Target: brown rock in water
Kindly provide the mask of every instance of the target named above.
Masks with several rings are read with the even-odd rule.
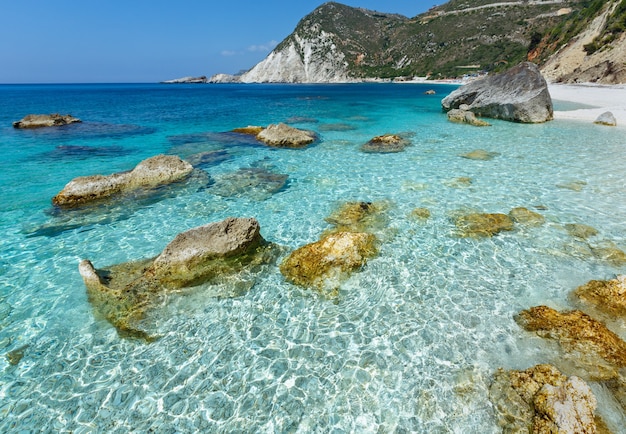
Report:
[[[467,159],[487,161],[492,159],[500,154],[496,152],[490,152],[482,149],[478,149],[462,155],[460,156]]]
[[[452,122],[469,124],[469,125],[482,127],[485,126],[492,126],[488,122],[478,119],[474,113],[470,111],[466,110],[458,109],[451,109],[447,114],[448,120]]]
[[[260,228],[256,219],[228,218],[222,221],[198,227],[177,235],[156,258],[118,265],[97,271],[89,260],[83,260],[79,266],[79,271],[87,288],[89,299],[98,313],[114,325],[122,335],[144,338],[150,340],[150,335],[143,328],[141,322],[147,311],[156,306],[166,293],[170,291],[202,284],[224,275],[234,274],[242,270],[246,265],[268,261],[266,254],[266,243],[260,234]]]
[[[332,230],[325,232],[325,234],[339,232],[370,232],[381,229],[387,225],[387,219],[383,212],[386,208],[386,204],[379,202],[347,202],[325,219],[326,221],[334,226]]]
[[[265,127],[259,126],[248,126],[246,127],[236,128],[232,130],[232,132],[256,136],[262,131],[266,128]]]
[[[595,379],[606,380],[617,377],[619,369],[626,367],[626,343],[618,336],[609,330],[605,325],[579,310],[559,312],[546,306],[536,306],[522,312],[515,318],[519,325],[527,331],[535,331],[539,336],[556,340],[569,357],[574,358],[578,368],[583,369],[581,376],[591,377]]]
[[[460,231],[461,236],[466,237],[490,237],[502,231],[511,231],[513,228],[513,221],[508,215],[499,213],[474,213],[461,216],[456,219],[455,224]]]
[[[595,411],[597,402],[590,388],[583,380],[574,376],[567,378],[551,365],[538,365],[523,371],[499,369],[494,375],[494,381],[490,387],[489,396],[497,411],[499,425],[503,428],[504,432],[535,433],[596,433]]]
[[[585,284],[577,288],[574,292],[574,296],[586,304],[592,305],[596,309],[613,317],[622,317],[626,320],[626,275],[618,275],[615,279],[607,280],[592,280]]]
[[[362,152],[369,153],[394,153],[403,151],[410,143],[407,139],[395,134],[384,134],[386,135],[376,136],[360,147]]]
[[[193,167],[188,163],[175,156],[158,155],[142,161],[131,172],[122,172],[109,175],[94,175],[75,178],[66,185],[52,200],[54,205],[63,208],[71,208],[108,198],[118,194],[130,192],[141,189],[148,189],[163,185],[170,184],[185,179],[191,174]]]
[[[594,256],[595,257],[601,260],[609,262],[615,266],[621,266],[626,265],[626,253],[620,249],[616,246],[610,241],[604,241],[597,245],[591,245],[589,246]]]
[[[430,218],[431,214],[430,210],[426,208],[415,208],[415,209],[411,211],[410,215],[412,218],[425,220],[426,219]]]
[[[74,123],[80,123],[81,120],[70,115],[50,114],[29,114],[19,121],[13,122],[13,127],[19,129],[40,128],[45,127],[62,126]]]
[[[377,252],[375,245],[376,237],[370,233],[340,232],[328,235],[317,242],[305,245],[292,252],[280,265],[280,270],[287,280],[297,285],[316,289],[327,295],[336,296],[339,285],[352,272],[363,266],[369,258],[373,257]]]
[[[512,209],[509,213],[509,217],[516,223],[523,224],[529,226],[540,226],[545,223],[545,218],[541,214],[531,211],[526,208],[522,207],[517,207]]]
[[[283,123],[271,124],[256,135],[256,138],[261,141],[270,146],[285,148],[302,148],[312,143],[317,139],[315,134],[310,131],[297,129],[289,126]]]

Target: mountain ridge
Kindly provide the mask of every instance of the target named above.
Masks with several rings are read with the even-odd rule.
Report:
[[[575,82],[626,83],[626,54],[624,32],[626,25],[626,0],[514,0],[510,1],[470,0],[451,0],[412,18],[347,6],[336,2],[326,2],[301,19],[295,29],[263,60],[240,76],[217,75],[211,81],[314,83],[345,82],[420,76],[434,78],[457,77],[478,72],[496,72],[504,70],[524,60],[530,60],[539,65],[551,81]]]

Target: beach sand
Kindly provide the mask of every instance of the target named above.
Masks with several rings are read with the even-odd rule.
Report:
[[[613,86],[589,84],[572,85],[564,84],[549,84],[549,91],[553,101],[563,101],[583,104],[589,106],[589,108],[563,111],[559,110],[555,110],[554,115],[554,119],[567,119],[593,122],[602,113],[608,111],[612,112],[617,122],[617,127],[626,127],[626,85],[613,85]]]

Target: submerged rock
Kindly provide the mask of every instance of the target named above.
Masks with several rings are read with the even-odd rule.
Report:
[[[599,115],[594,122],[596,124],[608,126],[616,126],[617,122],[615,117],[612,112],[608,111]]]
[[[58,126],[62,126],[74,123],[79,123],[81,120],[70,115],[62,115],[58,114],[29,114],[20,120],[12,123],[14,128],[22,129],[37,128]]]
[[[236,197],[243,196],[255,200],[264,200],[268,198],[273,194],[285,188],[288,180],[288,174],[275,173],[265,168],[252,167],[250,168],[241,168],[235,172],[222,175],[215,178],[215,184],[211,186],[208,191],[219,196],[226,197]]]
[[[596,433],[596,424],[595,411],[597,402],[589,386],[582,380],[574,375],[568,378],[551,365],[538,365],[524,371],[499,369],[494,376],[494,381],[490,387],[489,396],[497,411],[499,424],[505,432],[534,433]]]
[[[590,226],[583,224],[577,224],[571,223],[573,224],[565,224],[564,227],[570,236],[582,239],[586,239],[598,235],[598,230]]]
[[[460,156],[467,159],[486,161],[491,160],[495,157],[501,155],[497,152],[492,152],[481,149],[478,149],[462,155]]]
[[[553,106],[546,82],[536,65],[529,62],[523,62],[503,73],[494,75],[478,80],[473,81],[457,89],[442,100],[442,106],[444,110],[458,109],[463,104],[468,105],[467,109],[479,116],[488,117],[523,123],[537,123],[549,121],[553,118]]]
[[[474,126],[492,126],[488,122],[478,119],[474,113],[468,110],[456,109],[451,109],[447,114],[448,120],[452,122],[461,123],[465,123]]]
[[[373,138],[361,147],[361,151],[368,153],[394,153],[403,151],[410,143],[407,139],[395,134],[384,134],[386,135],[377,136]]]
[[[607,314],[612,317],[621,317],[626,319],[626,275],[618,275],[615,279],[607,280],[592,280],[585,284],[577,288],[574,292],[574,296],[586,304],[592,305],[596,309]]]
[[[490,237],[502,231],[509,231],[513,230],[513,221],[508,215],[499,213],[472,213],[458,217],[455,221],[455,225],[460,231],[461,236],[466,237]]]
[[[457,177],[444,181],[445,185],[451,188],[466,188],[470,187],[473,183],[473,181],[471,177]]]
[[[317,138],[313,132],[299,129],[289,126],[283,123],[271,124],[256,135],[257,139],[270,146],[284,148],[302,148],[314,142]]]
[[[374,256],[377,252],[375,245],[376,238],[373,234],[357,232],[336,232],[328,235],[316,242],[301,247],[293,251],[280,265],[280,271],[289,282],[302,286],[316,289],[329,296],[336,296],[340,283],[348,277],[350,273],[362,267],[368,259]]]
[[[66,185],[52,200],[53,204],[61,208],[72,208],[111,197],[115,195],[141,189],[147,189],[180,181],[188,177],[194,168],[188,163],[175,156],[158,155],[140,162],[131,172],[122,172],[109,175],[94,175],[75,178]]]
[[[526,330],[535,332],[542,337],[556,340],[564,351],[567,357],[580,372],[580,376],[586,377],[597,380],[608,380],[617,377],[619,369],[626,367],[626,343],[602,323],[579,310],[560,312],[546,306],[536,306],[522,312],[515,318],[519,325]]]
[[[577,180],[569,182],[555,185],[559,188],[566,189],[579,192],[587,185],[587,182],[580,180]]]
[[[509,212],[509,216],[515,223],[519,223],[528,226],[540,226],[544,224],[545,218],[540,214],[527,209],[523,207],[516,207]]]
[[[267,255],[268,246],[260,233],[260,227],[257,221],[251,218],[228,218],[222,221],[198,227],[177,235],[156,258],[122,264],[97,271],[89,260],[83,260],[78,267],[86,287],[89,298],[97,313],[107,319],[122,335],[148,339],[152,338],[142,323],[147,312],[163,301],[166,294],[174,290],[200,285],[221,277],[237,273],[248,266],[272,261]]]
[[[382,229],[387,226],[387,219],[383,212],[387,209],[387,204],[380,202],[346,202],[325,219],[329,223],[335,227],[331,230],[324,233],[341,232],[372,232]]]
[[[410,216],[411,217],[415,219],[425,220],[431,217],[431,213],[429,209],[425,208],[416,208],[411,211]]]
[[[592,253],[595,258],[608,262],[615,266],[621,266],[626,265],[626,253],[617,247],[612,241],[605,240],[596,245],[589,245]]]

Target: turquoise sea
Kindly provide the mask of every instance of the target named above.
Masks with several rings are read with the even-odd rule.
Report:
[[[486,129],[449,123],[439,103],[455,87],[429,84],[241,85],[1,85],[0,94],[0,432],[132,432],[501,433],[488,393],[491,376],[498,367],[521,369],[556,360],[555,345],[520,329],[513,318],[519,311],[541,303],[559,309],[572,308],[569,292],[590,280],[612,278],[626,269],[592,256],[591,247],[611,245],[626,251],[626,137],[624,127],[612,128],[565,120],[530,126],[493,120]],[[258,218],[264,238],[291,250],[316,240],[330,225],[324,219],[348,201],[385,202],[387,222],[381,237],[380,254],[342,284],[336,300],[287,283],[276,266],[266,267],[250,289],[225,296],[206,288],[174,294],[152,319],[162,338],[150,343],[120,337],[108,322],[95,316],[77,268],[80,259],[88,258],[98,267],[155,256],[180,232],[230,216]],[[216,158],[201,165],[211,179],[206,188],[178,190],[148,201],[122,203],[87,216],[69,216],[52,210],[51,199],[73,177],[129,170],[145,158],[163,153],[186,157],[199,151],[215,151]],[[468,211],[507,213],[520,205],[545,216],[543,227],[516,225],[515,230],[484,239],[458,237],[453,216]],[[304,150],[274,149],[224,133],[232,128],[282,122],[317,132],[321,140]],[[15,130],[11,125],[28,113],[71,113],[84,123],[55,129]],[[233,176],[244,168],[288,175],[287,184],[274,191],[238,186]],[[412,145],[398,154],[361,153],[360,147],[372,137],[395,132],[409,137]],[[599,402],[598,411],[616,433],[625,432],[626,418],[600,384],[591,384]],[[586,241],[571,236],[563,226],[570,223],[590,225],[599,233]],[[489,161],[470,160],[459,156],[479,148],[499,154]],[[409,215],[417,207],[430,209],[431,218],[419,221]],[[612,329],[626,339],[625,324]]]

